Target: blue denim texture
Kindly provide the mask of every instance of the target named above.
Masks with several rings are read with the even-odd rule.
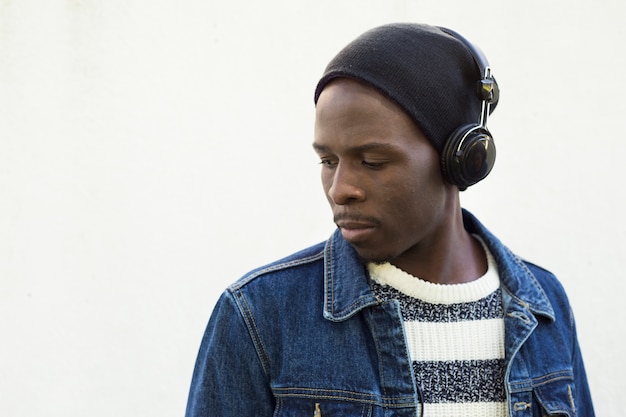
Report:
[[[313,416],[318,403],[323,416],[417,416],[420,408],[419,394],[415,387],[398,305],[394,302],[381,304],[371,292],[365,267],[352,248],[337,231],[329,240],[247,274],[223,293],[212,314],[202,341],[193,376],[186,413],[186,417],[225,416]],[[516,417],[555,415],[591,417],[594,413],[571,310],[562,286],[551,273],[514,255],[469,213],[464,211],[466,229],[481,236],[494,256],[498,265],[505,309],[505,376],[509,415]]]

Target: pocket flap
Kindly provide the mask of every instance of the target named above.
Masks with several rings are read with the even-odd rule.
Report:
[[[565,415],[571,417],[576,417],[576,408],[574,398],[575,389],[573,379],[557,379],[545,383],[535,387],[533,390],[538,400],[548,415]]]

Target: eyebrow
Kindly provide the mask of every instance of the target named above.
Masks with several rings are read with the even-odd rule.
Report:
[[[349,152],[354,153],[361,153],[371,151],[379,151],[392,150],[396,148],[393,144],[385,142],[371,142],[349,148]],[[331,148],[327,146],[319,144],[314,142],[312,146],[316,152],[327,152],[331,151]]]

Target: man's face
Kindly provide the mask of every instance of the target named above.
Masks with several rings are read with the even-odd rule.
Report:
[[[411,256],[426,245],[434,244],[445,228],[451,186],[444,182],[440,169],[438,153],[417,126],[402,109],[381,94],[358,82],[346,79],[336,79],[322,91],[317,104],[313,147],[320,158],[322,166],[322,184],[333,212],[334,220],[346,240],[353,245],[361,257],[369,261],[410,262]]]

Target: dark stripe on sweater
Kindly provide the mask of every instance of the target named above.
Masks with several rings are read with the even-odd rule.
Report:
[[[503,384],[504,366],[504,360],[473,360],[469,361],[419,362],[413,362],[413,367],[416,377],[416,381],[422,392],[424,403],[502,402],[506,400],[506,396]]]
[[[390,286],[384,286],[372,281],[372,288],[375,294],[385,301],[394,299],[399,301],[404,321],[437,322],[453,322],[471,320],[497,319],[503,317],[503,313],[501,299],[502,297],[500,288],[488,296],[474,302],[447,304],[431,304],[407,295]]]

